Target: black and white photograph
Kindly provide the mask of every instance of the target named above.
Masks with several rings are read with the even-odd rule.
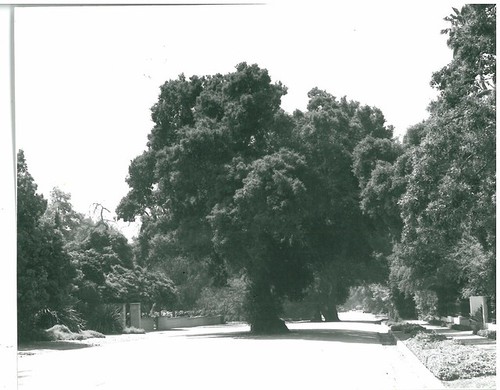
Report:
[[[206,389],[210,390],[323,389],[365,390],[496,389],[496,3],[471,4],[461,1],[361,1],[75,2],[22,2],[0,4],[2,73],[0,80],[2,167],[2,239],[0,357],[3,363],[0,389]]]

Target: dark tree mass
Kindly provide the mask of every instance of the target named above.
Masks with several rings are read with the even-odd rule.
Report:
[[[336,304],[345,299],[351,285],[367,277],[373,267],[371,233],[373,226],[370,220],[363,216],[359,207],[360,193],[358,180],[352,171],[354,148],[367,137],[376,140],[391,140],[392,128],[387,126],[380,110],[335,97],[316,88],[310,92],[308,110],[289,115],[280,109],[280,100],[287,90],[279,83],[272,83],[267,71],[256,66],[241,63],[232,74],[186,78],[182,76],[163,85],[158,103],[151,109],[155,126],[150,134],[147,150],[132,162],[127,180],[131,188],[117,209],[118,216],[131,221],[140,215],[143,222],[140,240],[147,259],[157,252],[154,247],[161,237],[164,262],[172,261],[169,257],[184,256],[188,261],[219,265],[211,268],[226,273],[243,272],[247,279],[246,317],[255,332],[271,332],[285,329],[279,316],[284,298],[300,299],[312,285],[318,311],[328,320],[337,320]]]
[[[394,240],[393,252],[390,257],[391,281],[399,290],[416,296],[418,302],[428,291],[432,292],[437,303],[437,315],[454,314],[456,300],[474,295],[484,295],[495,298],[496,238],[495,224],[496,206],[495,152],[496,138],[496,5],[467,5],[446,18],[452,26],[442,32],[449,35],[448,44],[454,54],[452,62],[433,75],[432,84],[439,92],[439,98],[429,106],[430,118],[408,129],[398,159],[384,157],[370,167],[360,163],[355,169],[363,188],[361,204],[362,209],[390,232]],[[370,152],[366,146],[357,153],[368,157]]]

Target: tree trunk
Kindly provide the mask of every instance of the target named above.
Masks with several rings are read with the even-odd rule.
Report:
[[[278,317],[272,318],[264,318],[256,319],[251,325],[251,332],[257,334],[280,334],[290,332],[285,323],[285,322]]]
[[[320,305],[316,305],[316,309],[315,307],[313,318],[312,317],[311,322],[322,322],[322,318],[321,309]]]
[[[323,307],[322,313],[324,317],[326,322],[340,322],[338,315],[337,309],[335,304],[325,304]]]
[[[264,280],[258,280],[251,283],[246,299],[245,308],[247,319],[250,324],[252,333],[263,334],[274,334],[285,333],[289,331],[284,321],[279,318],[279,314],[281,309],[281,304],[278,298],[271,291],[270,285]]]

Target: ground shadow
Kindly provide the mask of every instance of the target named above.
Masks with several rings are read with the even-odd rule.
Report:
[[[342,320],[338,322],[345,323],[358,323],[375,324],[379,325],[383,322],[388,320],[386,319],[382,319],[378,320]]]
[[[88,344],[79,342],[63,341],[37,341],[39,342],[34,342],[18,345],[18,351],[23,352],[21,351],[44,350],[69,350],[86,348],[92,346],[92,344]]]
[[[253,334],[248,331],[201,334],[189,334],[185,337],[194,338],[228,338],[237,339],[260,340],[297,340],[320,341],[327,341],[349,343],[381,344],[381,334],[377,332],[345,329],[324,329],[319,328],[315,329],[291,329],[288,333],[268,335]]]

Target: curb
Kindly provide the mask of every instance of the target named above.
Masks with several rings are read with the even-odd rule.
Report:
[[[396,346],[399,352],[415,366],[419,374],[422,378],[427,383],[434,389],[444,389],[446,388],[443,384],[418,358],[390,329],[387,325],[383,324],[387,328],[387,332],[390,338],[395,341],[391,344]]]

